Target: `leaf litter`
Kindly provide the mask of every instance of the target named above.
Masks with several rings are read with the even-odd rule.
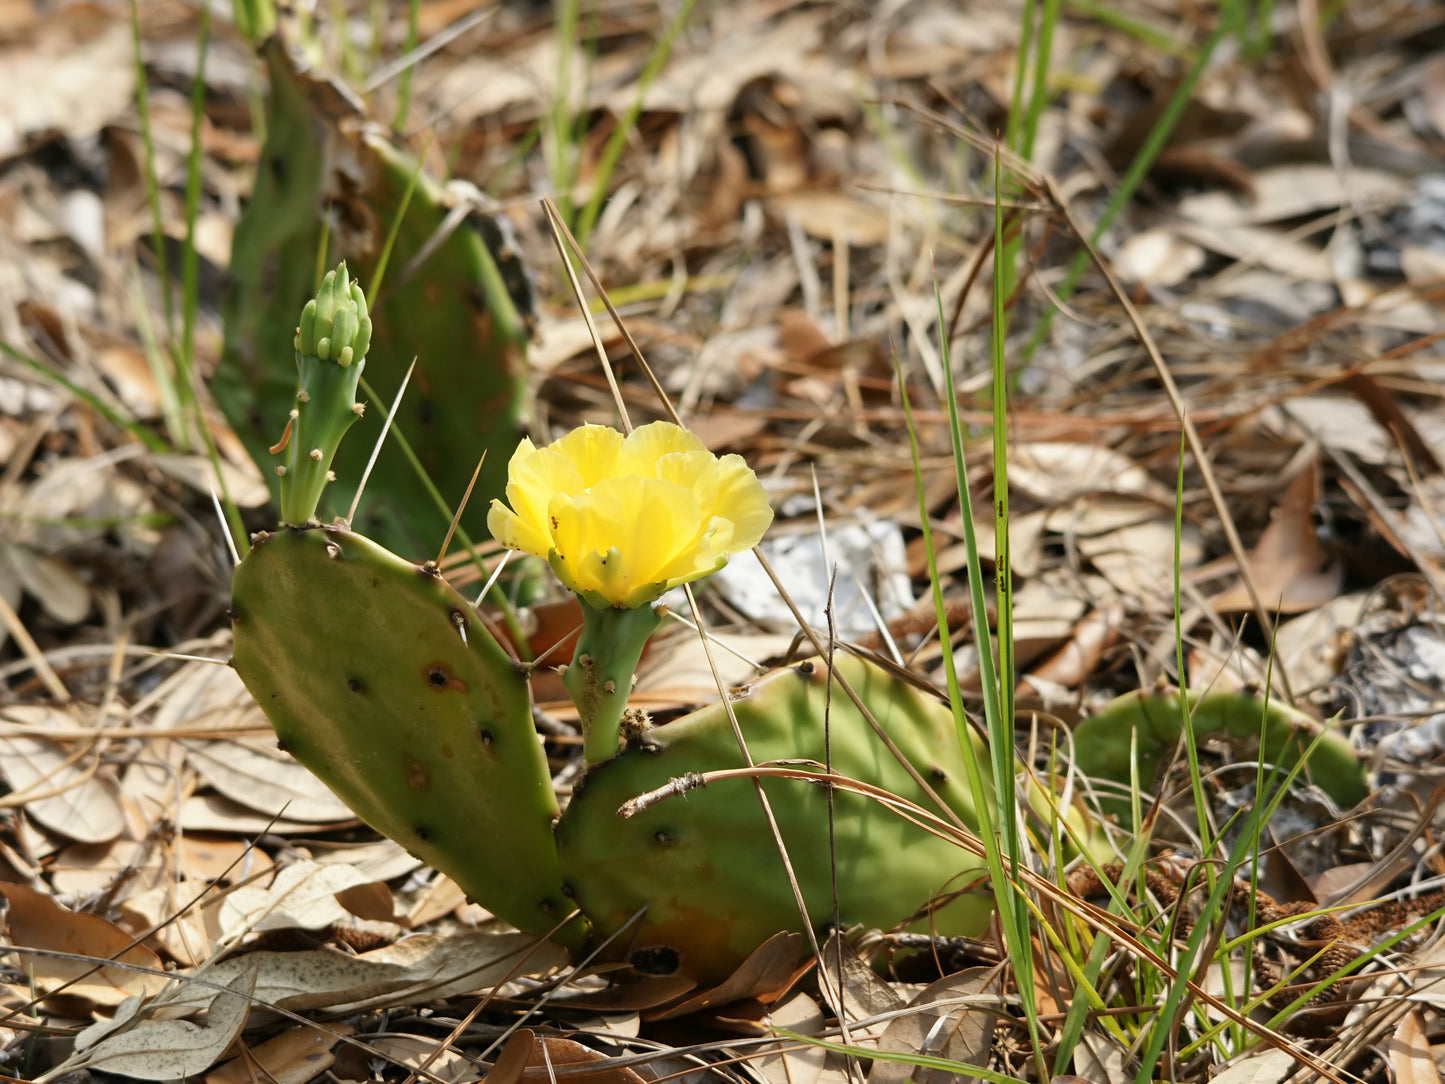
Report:
[[[34,1076],[78,1069],[143,1078],[402,1077],[535,1079],[589,1059],[610,1083],[654,1075],[670,1053],[725,1035],[706,1056],[777,1082],[844,1078],[838,1056],[776,1039],[746,1048],[771,1023],[813,1037],[887,1011],[901,1014],[852,1036],[1022,1074],[1016,1019],[1005,1008],[929,1008],[978,994],[997,948],[971,945],[945,978],[853,969],[843,1000],[813,999],[760,962],[727,991],[653,991],[655,1004],[628,1011],[609,986],[524,943],[354,817],[283,755],[226,667],[154,656],[152,649],[224,661],[225,550],[207,505],[217,480],[244,509],[265,502],[264,480],[213,413],[199,419],[218,439],[220,469],[199,452],[195,419],[175,429],[174,388],[154,363],[164,308],[149,217],[127,10],[101,2],[61,14],[25,1],[0,5],[0,65],[28,88],[0,103],[0,512],[0,772],[8,789],[0,852],[7,921],[6,1049]],[[931,277],[940,278],[968,425],[988,425],[983,291],[968,286],[986,215],[921,192],[988,200],[987,156],[959,138],[1000,128],[1011,87],[1019,14],[936,1],[855,9],[742,2],[697,17],[654,82],[641,79],[661,11],[602,7],[590,48],[559,49],[545,18],[509,4],[418,65],[413,107],[455,173],[499,195],[545,299],[531,361],[543,430],[611,416],[588,336],[579,334],[535,204],[557,165],[527,142],[555,102],[566,55],[573,112],[595,127],[571,148],[584,192],[608,129],[640,107],[589,252],[661,377],[714,449],[741,451],[769,482],[792,535],[814,542],[818,515],[879,608],[850,631],[902,642],[918,672],[937,677],[938,650],[912,601],[927,594],[890,355],[903,359],[934,464],[945,454]],[[1428,7],[1393,1],[1275,42],[1275,64],[1212,63],[1140,198],[1102,238],[1179,381],[1279,635],[1265,641],[1197,464],[1186,465],[1181,547],[1188,682],[1268,687],[1325,718],[1340,710],[1383,789],[1353,818],[1304,821],[1327,856],[1379,892],[1441,873],[1431,852],[1440,700],[1439,302],[1445,246],[1441,64],[1430,55]],[[1105,289],[1087,279],[1023,370],[1013,400],[1013,522],[1024,705],[1069,723],[1120,691],[1176,680],[1172,593],[1177,422]],[[1059,26],[1052,98],[1035,158],[1090,220],[1179,77],[1175,55],[1079,15]],[[196,249],[203,255],[195,359],[208,372],[219,354],[220,270],[260,152],[248,105],[261,71],[237,34],[210,42]],[[1439,1014],[1429,958],[1404,955],[1319,1048],[1359,1079],[1432,1079]],[[184,244],[184,180],[197,52],[193,8],[143,4],[141,44],[167,254]],[[1059,242],[1040,215],[1021,227],[1037,264],[1013,306],[1010,357],[1058,296]],[[792,630],[743,584],[706,600],[710,625],[773,657]],[[1177,1079],[1280,1080],[1296,1062],[1287,1051],[1259,1049],[1182,1066]],[[956,497],[940,486],[929,505],[944,532],[945,594],[963,597]],[[1072,1066],[1087,1079],[1114,1079],[1126,1062],[1100,1031]],[[1286,849],[1305,892],[1326,899],[1333,873]],[[452,24],[458,4],[421,3],[424,38]],[[826,585],[819,541],[796,575]],[[869,1079],[931,1075],[876,1059]],[[664,644],[653,680],[679,703]],[[400,22],[378,38],[387,58],[403,51]],[[967,654],[974,632],[962,619],[945,630]],[[990,494],[983,455],[971,455],[976,493]],[[149,447],[100,409],[162,438]],[[623,371],[630,402],[646,403],[637,374]],[[1163,25],[1155,6],[1127,5],[1147,25]],[[1297,90],[1304,78],[1329,89],[1328,103]],[[601,993],[619,1007],[583,1009]]]

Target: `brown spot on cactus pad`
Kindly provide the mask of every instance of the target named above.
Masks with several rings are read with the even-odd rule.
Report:
[[[429,776],[426,768],[420,761],[413,757],[406,757],[406,785],[413,790],[426,790],[430,784]]]
[[[468,685],[455,676],[450,666],[443,662],[433,662],[424,667],[424,676],[427,686],[438,692],[454,691],[466,694]]]

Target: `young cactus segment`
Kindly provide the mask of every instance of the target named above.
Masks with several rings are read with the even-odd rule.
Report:
[[[623,802],[689,773],[744,766],[724,705],[719,702],[643,735],[618,756],[591,769],[556,829],[567,887],[592,922],[597,938],[619,931],[646,905],[645,918],[620,936],[636,965],[653,971],[678,971],[704,984],[721,982],[757,947],[778,931],[803,929],[794,896],[750,778],[723,781],[653,805],[627,820],[616,815]],[[988,924],[994,902],[987,887],[978,885],[984,861],[900,817],[876,801],[841,789],[833,793],[834,846],[830,846],[828,791],[806,781],[773,778],[763,781],[808,908],[808,921],[819,929],[833,923],[833,866],[836,861],[840,921],[888,929],[906,922],[935,899],[959,892],[916,927],[952,935],[979,935]],[[825,761],[825,717],[829,719],[833,771],[875,785],[937,813],[937,809],[837,687],[829,704],[827,666],[817,660],[767,675],[731,703],[754,760]],[[877,665],[841,654],[835,664],[928,785],[970,826],[977,827],[977,803],[994,797],[971,793],[951,711]],[[980,739],[974,738],[977,755],[988,764]]]
[[[1188,693],[1187,704],[1196,737],[1222,736],[1235,741],[1259,741],[1259,760],[1288,772],[1307,755],[1302,777],[1321,787],[1341,809],[1354,809],[1369,793],[1365,768],[1345,736],[1280,701],[1238,692]],[[1130,785],[1131,758],[1137,732],[1138,776],[1143,787],[1152,788],[1160,771],[1173,757],[1182,733],[1181,693],[1177,690],[1136,691],[1120,696],[1073,730],[1075,764],[1084,775]],[[1123,814],[1129,803],[1107,798],[1103,804],[1108,812]]]
[[[260,536],[233,576],[233,665],[268,716],[283,746],[369,824],[451,878],[484,907],[526,932],[545,935],[575,907],[565,894],[551,830],[558,811],[545,758],[534,728],[525,678],[464,600],[431,566],[412,564],[346,528],[312,526]],[[585,924],[577,920],[557,937],[573,947],[585,936]]]
[[[356,401],[356,389],[366,364],[366,351],[371,345],[371,319],[366,314],[366,297],[359,284],[350,280],[344,263],[334,271],[328,271],[319,289],[301,312],[301,324],[296,330],[296,403],[286,424],[286,433],[274,450],[286,459],[275,471],[281,476],[281,518],[284,523],[301,524],[313,519],[325,485],[334,479],[330,466],[343,437],[361,415],[362,405]]]
[[[661,617],[649,604],[630,609],[612,607],[598,609],[583,600],[583,623],[573,661],[565,670],[564,685],[578,709],[584,737],[584,761],[590,768],[618,754],[621,739],[622,721],[633,684],[634,674],[648,639],[661,623]]]

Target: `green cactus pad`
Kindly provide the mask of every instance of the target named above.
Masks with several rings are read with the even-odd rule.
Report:
[[[652,806],[628,820],[615,814],[623,802],[686,774],[744,765],[722,703],[648,732],[618,756],[592,769],[556,829],[567,888],[594,924],[594,941],[623,929],[638,909],[647,907],[646,918],[617,938],[637,966],[657,971],[677,970],[703,983],[719,982],[772,934],[803,928],[797,906],[750,779],[721,781]],[[981,934],[994,907],[989,888],[978,883],[982,860],[904,820],[877,802],[840,790],[835,795],[836,859],[841,922],[896,927],[943,893],[966,890],[931,916],[931,929],[949,935]],[[835,663],[896,744],[940,797],[972,828],[978,820],[951,711],[878,666],[850,655]],[[731,703],[755,761],[803,758],[823,762],[827,668],[816,661],[765,676]],[[806,781],[773,778],[764,782],[815,927],[830,925],[833,918],[827,791]],[[833,688],[830,712],[832,763],[836,773],[882,787],[933,812],[936,808],[880,741],[840,688]]]
[[[574,909],[564,892],[551,832],[557,808],[544,755],[533,727],[526,680],[467,603],[430,565],[414,565],[344,527],[284,528],[259,537],[233,576],[233,665],[273,724],[282,745],[368,823],[450,877],[483,906],[524,931],[545,934]],[[575,945],[586,926],[577,920],[557,939]]]
[[[531,282],[501,218],[467,209],[457,186],[445,186],[427,172],[380,126],[369,122],[364,106],[347,88],[307,66],[277,37],[261,49],[269,81],[265,141],[252,194],[235,229],[225,319],[225,344],[211,384],[216,401],[264,473],[277,462],[271,454],[297,387],[283,360],[291,356],[299,312],[316,293],[319,252],[328,266],[341,258],[375,296],[367,380],[377,398],[367,438],[344,445],[333,464],[338,479],[326,489],[317,512],[323,522],[347,513],[384,415],[413,357],[418,366],[395,419],[437,491],[450,501],[466,490],[479,455],[488,452],[462,527],[474,537],[485,537],[488,501],[503,494],[508,459],[520,439],[526,408]],[[441,536],[450,523],[400,448],[386,447],[377,461],[354,527],[403,553]],[[390,244],[385,275],[379,265]]]
[[[1188,697],[1196,737],[1220,736],[1236,741],[1258,741],[1261,760],[1287,771],[1309,754],[1301,776],[1317,785],[1343,809],[1352,809],[1370,792],[1364,767],[1349,741],[1339,732],[1274,698],[1268,701],[1245,692],[1190,693]],[[1129,785],[1134,734],[1137,730],[1138,774],[1142,786],[1152,788],[1159,772],[1174,755],[1182,733],[1181,695],[1178,690],[1139,690],[1120,696],[1073,730],[1075,763],[1085,775]],[[1108,812],[1123,814],[1129,803],[1108,798],[1103,803]]]

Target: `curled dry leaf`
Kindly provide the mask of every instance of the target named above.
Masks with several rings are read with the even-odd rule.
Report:
[[[1439,1084],[1441,1080],[1419,1012],[1410,1012],[1402,1018],[1388,1044],[1388,1055],[1396,1084]]]
[[[259,951],[224,960],[199,974],[212,984],[227,984],[251,965],[256,968],[255,998],[268,1004],[298,1012],[323,1008],[346,1013],[399,1005],[419,1004],[489,989],[513,978],[547,975],[567,965],[565,949],[520,933],[487,934],[465,931],[445,934],[419,935],[354,957],[327,950],[288,952]],[[215,988],[187,982],[193,972],[181,970],[174,975],[186,987],[173,1004],[183,1008],[202,1009],[216,996]]]
[[[247,967],[216,992],[202,1021],[151,1018],[140,1016],[141,1000],[128,1001],[113,1021],[102,1021],[76,1036],[76,1054],[51,1073],[57,1076],[73,1070],[98,1068],[143,1080],[174,1080],[198,1074],[209,1069],[235,1040],[249,1013],[256,972],[254,967]]]
[[[78,624],[86,618],[91,609],[91,592],[89,586],[71,566],[57,556],[39,553],[29,547],[21,545],[0,545],[0,557],[8,562],[18,583],[38,601],[48,616],[62,625]]]
[[[351,1035],[355,1029],[345,1024],[333,1024],[325,1031],[311,1027],[293,1027],[222,1065],[206,1076],[206,1084],[253,1084],[257,1081],[266,1081],[272,1084],[304,1084],[330,1067],[335,1061],[334,1049],[339,1037]]]
[[[613,1065],[607,1056],[574,1040],[557,1036],[539,1036],[534,1034],[530,1054],[523,1069],[534,1070],[539,1079],[563,1079],[554,1072],[559,1068],[597,1064],[597,1070],[566,1072],[565,1079],[572,1084],[644,1084],[644,1078],[633,1068]]]
[[[34,949],[75,957],[63,959],[24,952],[14,952],[36,989],[44,994],[65,986],[65,994],[86,999],[97,1006],[114,1006],[133,996],[154,994],[167,984],[159,957],[109,921],[97,915],[67,910],[44,894],[21,884],[0,883],[0,892],[10,904],[6,916],[9,943],[18,948]],[[96,966],[112,960],[116,963],[151,970],[154,974],[122,967]]]
[[[1298,1063],[1288,1050],[1269,1048],[1252,1051],[1238,1059],[1221,1073],[1213,1078],[1213,1084],[1278,1084],[1291,1074]]]
[[[823,1047],[809,1045],[800,1045],[791,1039],[779,1043],[777,1052],[768,1054],[752,1063],[754,1068],[765,1076],[770,1084],[814,1084],[822,1074],[829,1054]],[[804,1036],[817,1036],[823,1033],[825,1021],[821,1010],[815,1001],[805,994],[797,993],[770,1012],[767,1023],[771,1026]]]
[[[1320,494],[1321,479],[1318,461],[1293,479],[1274,510],[1271,520],[1248,557],[1251,573],[1261,595],[1260,603],[1272,612],[1295,614],[1324,605],[1338,596],[1343,580],[1343,566],[1338,562],[1330,562],[1319,540],[1312,513]],[[1254,607],[1242,579],[1213,600],[1214,608],[1221,613],[1250,611]]]
[[[201,456],[154,454],[149,460],[164,473],[201,494],[225,493],[241,508],[263,507],[271,499],[269,486],[251,460],[247,458],[237,463],[221,460],[221,474],[225,486],[218,483],[215,469],[208,458]]]
[[[159,945],[182,966],[198,964],[209,956],[215,933],[214,914],[219,907],[221,896],[204,883],[191,880],[169,881],[127,898],[121,906],[121,918],[136,932],[153,931],[147,939]]]
[[[220,911],[219,920],[223,938],[229,941],[248,933],[287,928],[322,929],[346,920],[350,913],[337,898],[338,893],[370,883],[369,879],[351,867],[337,864],[321,864],[310,860],[296,862],[281,869],[268,887],[250,885],[239,888],[227,895]]]
[[[999,998],[1002,975],[999,967],[976,967],[944,977],[925,988],[908,1004],[911,1011],[889,1022],[878,1043],[880,1052],[938,1057],[971,1066],[988,1066],[995,1020],[1001,1005]],[[868,1076],[868,1084],[902,1084],[911,1080],[919,1084],[944,1084],[955,1075],[914,1066],[900,1061],[877,1060]]]
[[[356,819],[355,815],[312,774],[293,760],[265,747],[275,745],[272,739],[234,739],[223,741],[186,742],[190,763],[220,794],[257,812],[268,815],[284,813],[287,819],[320,823],[331,823]]]
[[[1099,445],[1065,442],[1036,442],[1021,444],[1010,450],[1009,479],[1012,487],[1046,504],[1060,504],[1080,496],[1105,492],[1138,495],[1169,506],[1173,495],[1150,476],[1145,468],[1124,454]]]
[[[379,1055],[395,1065],[414,1073],[424,1067],[428,1079],[438,1079],[449,1084],[464,1084],[481,1079],[482,1073],[474,1060],[450,1047],[439,1050],[439,1040],[410,1035],[385,1035],[371,1040],[369,1044]],[[518,1078],[509,1074],[497,1077],[503,1066],[501,1057],[487,1079],[497,1084]],[[528,1029],[522,1029],[508,1044],[503,1056],[520,1034],[532,1035]],[[216,1081],[213,1076],[208,1078],[207,1084],[233,1084],[227,1081]],[[248,1078],[236,1078],[234,1084],[252,1084]],[[525,1056],[519,1062],[517,1077],[525,1066]],[[530,1051],[530,1038],[524,1050]]]
[[[648,1014],[648,1019],[664,1019],[688,1014],[750,998],[764,997],[786,988],[795,978],[796,965],[804,940],[802,934],[779,932],[751,954],[726,981],[659,1013]]]
[[[125,829],[125,816],[114,781],[97,766],[95,752],[74,761],[68,747],[35,736],[0,737],[0,770],[15,796],[25,796],[25,808],[37,822],[57,833],[80,842],[99,843],[114,839]],[[5,722],[32,730],[75,730],[79,721],[62,708],[40,705],[16,705],[4,710]]]

